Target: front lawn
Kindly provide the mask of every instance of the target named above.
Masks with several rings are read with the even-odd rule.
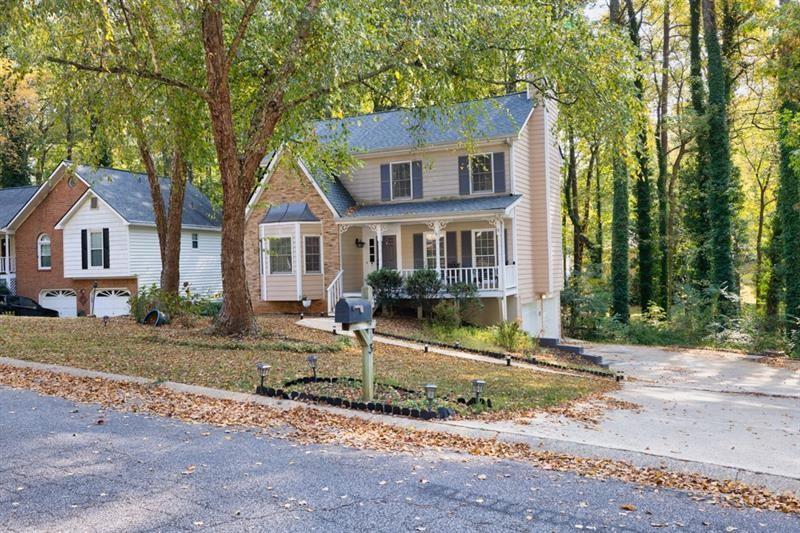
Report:
[[[287,381],[310,375],[306,357],[310,352],[319,355],[319,376],[360,377],[361,353],[355,342],[345,337],[297,326],[295,317],[281,316],[259,317],[261,333],[257,338],[237,339],[209,336],[204,331],[207,322],[192,328],[176,326],[157,328],[139,325],[128,319],[113,319],[105,327],[100,319],[43,319],[0,316],[0,354],[14,358],[199,385],[236,391],[253,392],[257,379],[254,364],[263,361],[273,366],[267,385],[278,389]],[[532,409],[559,405],[595,393],[614,389],[616,385],[608,379],[562,375],[465,360],[375,343],[376,382],[421,391],[425,383],[437,383],[439,396],[469,397],[471,380],[478,379],[486,380],[486,396],[492,399],[495,414],[513,415]]]

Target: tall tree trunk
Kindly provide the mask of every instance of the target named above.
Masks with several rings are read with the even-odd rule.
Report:
[[[708,64],[708,122],[709,134],[707,140],[709,164],[708,169],[708,203],[712,266],[712,281],[716,287],[730,293],[737,291],[733,260],[732,239],[731,164],[728,123],[726,109],[727,103],[726,98],[725,73],[717,31],[716,15],[714,0],[703,0],[704,37]],[[726,317],[736,315],[737,307],[736,300],[720,294],[718,312]]]
[[[706,287],[710,280],[710,265],[708,235],[708,206],[706,198],[708,156],[707,155],[707,134],[705,124],[697,124],[695,131],[695,166],[691,180],[687,185],[690,195],[686,210],[687,219],[686,224],[693,246],[693,280],[696,287]],[[698,121],[704,121],[706,108],[703,76],[700,32],[701,26],[701,0],[690,0],[690,88],[692,108]]]
[[[568,144],[567,194],[567,200],[568,208],[573,228],[573,272],[577,275],[581,274],[583,261],[583,244],[581,237],[582,224],[578,214],[578,194],[577,161],[574,135],[570,134]]]
[[[603,202],[601,188],[601,175],[599,161],[595,169],[595,215],[596,219],[595,224],[595,251],[593,261],[595,265],[597,275],[602,277],[603,255],[603,229],[602,208]],[[600,145],[596,144],[595,148],[599,153]]]
[[[647,310],[654,297],[654,265],[652,215],[652,200],[650,158],[648,152],[648,124],[646,116],[641,116],[638,120],[637,142],[635,149],[635,156],[638,168],[635,187],[636,203],[639,269],[639,300],[643,314]],[[630,37],[637,51],[637,58],[641,60],[642,56],[640,47],[639,26],[632,0],[626,0]],[[634,81],[637,98],[644,103],[644,82],[642,72],[638,69]]]
[[[762,247],[765,211],[766,207],[766,189],[760,186],[759,195],[759,202],[757,226],[756,249],[756,257],[755,274],[754,279],[756,304],[757,308],[761,306],[761,290],[762,272],[763,254]]]
[[[630,314],[629,281],[629,179],[627,166],[623,155],[626,151],[624,135],[619,135],[616,146],[610,146],[613,172],[612,240],[611,266],[612,300],[612,312],[617,319],[624,323],[628,322]],[[622,25],[619,0],[609,0],[609,13],[611,24]]]
[[[657,117],[656,132],[656,143],[658,162],[658,174],[657,181],[658,203],[659,252],[660,258],[659,285],[659,302],[662,308],[668,313],[671,302],[670,271],[670,260],[668,237],[668,222],[669,200],[667,188],[668,174],[668,130],[666,124],[666,119],[668,112],[669,71],[670,67],[670,0],[665,0],[663,18],[662,68]]]

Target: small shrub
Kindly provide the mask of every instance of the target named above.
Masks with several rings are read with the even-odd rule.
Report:
[[[432,314],[433,301],[441,292],[443,288],[443,284],[438,274],[435,270],[425,269],[415,270],[405,281],[405,289],[407,293],[423,310],[424,315],[430,317]]]
[[[400,272],[392,269],[383,268],[371,272],[367,277],[366,282],[373,290],[376,306],[380,307],[381,312],[389,316],[393,313],[394,306],[398,300],[403,287],[403,280]]]
[[[184,316],[212,316],[217,313],[221,305],[220,303],[207,298],[191,294],[188,288],[177,294],[167,293],[154,285],[142,289],[130,298],[131,313],[136,321],[142,322],[148,313],[154,309],[157,309],[170,318],[174,320]],[[188,325],[189,320],[181,322]]]
[[[483,309],[483,305],[478,297],[478,288],[474,283],[462,282],[459,282],[448,285],[447,290],[452,295],[458,310],[460,321],[463,322],[473,323],[476,313]]]
[[[446,331],[451,331],[457,328],[461,325],[461,319],[458,307],[456,303],[448,300],[440,300],[433,309],[433,319],[434,325]]]
[[[4,280],[0,280],[0,296],[4,296],[11,295],[11,292],[7,286],[6,281]]]
[[[527,335],[525,331],[522,328],[519,322],[515,321],[503,321],[495,329],[495,339],[496,344],[509,351],[514,351],[518,349]]]

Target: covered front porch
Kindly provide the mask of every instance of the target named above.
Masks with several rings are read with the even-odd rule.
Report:
[[[14,240],[12,234],[0,233],[0,285],[4,285],[10,290],[12,294],[16,294],[16,259],[14,251]]]
[[[341,276],[329,286],[328,301],[336,302],[341,295],[360,293],[368,275],[375,270],[386,268],[397,270],[405,278],[422,269],[436,270],[444,286],[443,298],[451,297],[447,287],[460,283],[469,283],[475,286],[480,298],[498,299],[497,318],[504,320],[508,318],[507,298],[517,294],[517,268],[513,217],[503,214],[465,216],[395,221],[339,224],[342,267]]]

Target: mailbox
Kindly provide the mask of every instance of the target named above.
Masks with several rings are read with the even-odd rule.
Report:
[[[364,298],[342,298],[337,303],[335,307],[335,322],[341,323],[344,330],[349,330],[351,324],[364,323],[371,323],[372,319],[372,307],[370,301]]]

